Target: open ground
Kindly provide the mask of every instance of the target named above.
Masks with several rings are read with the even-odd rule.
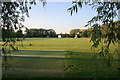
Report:
[[[23,40],[22,44],[24,44],[23,46],[19,46],[19,50],[17,51],[11,51],[11,54],[7,54],[12,56],[9,58],[8,59],[9,69],[5,70],[3,73],[3,78],[43,78],[47,76],[47,77],[58,78],[119,78],[118,73],[118,69],[117,71],[118,65],[118,55],[116,54],[113,55],[113,59],[111,63],[111,66],[107,66],[103,60],[102,61],[98,60],[94,60],[91,58],[95,55],[93,54],[98,51],[101,46],[100,45],[98,49],[91,49],[92,42],[91,44],[90,39],[91,38],[59,38],[61,39],[55,38],[25,38],[27,39]],[[114,47],[113,43],[110,47],[111,51],[114,51],[115,48],[117,48],[117,43]],[[20,42],[15,45],[21,44]],[[32,46],[29,45],[32,44]]]

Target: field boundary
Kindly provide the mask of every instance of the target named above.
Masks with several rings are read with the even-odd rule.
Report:
[[[49,55],[19,55],[11,54],[10,56],[15,57],[34,57],[32,58],[36,57],[41,58],[41,57],[50,58],[64,58],[64,56],[55,56],[51,55],[53,56]],[[9,54],[7,55],[9,56]]]
[[[33,49],[18,49],[18,51],[23,51],[21,50],[30,51],[28,50],[37,51],[62,51],[60,52],[65,51],[67,50],[45,50]],[[10,50],[12,50],[11,48]],[[7,48],[7,50],[8,50],[8,49]]]

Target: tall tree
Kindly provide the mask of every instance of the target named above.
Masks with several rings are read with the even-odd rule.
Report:
[[[98,1],[94,2],[93,0],[86,0],[86,2],[83,0],[77,0],[73,1],[73,6],[68,9],[68,12],[69,10],[72,16],[73,12],[76,12],[77,13],[80,7],[81,9],[83,6],[83,4],[87,5],[92,6],[93,10],[94,8],[97,13],[96,17],[95,15],[90,21],[89,20],[85,26],[92,26],[93,30],[92,31],[91,41],[93,42],[92,48],[93,47],[97,48],[100,43],[104,41],[106,43],[106,47],[104,48],[102,47],[100,52],[97,52],[101,55],[99,56],[106,58],[108,60],[110,60],[112,56],[110,55],[112,55],[109,49],[109,47],[111,44],[112,42],[115,46],[115,43],[118,43],[120,46],[120,32],[119,34],[120,30],[120,25],[116,24],[115,21],[116,16],[118,16],[118,10],[120,10],[120,3],[118,2],[113,2],[112,0],[107,2],[104,0],[100,0],[97,2]],[[104,25],[109,25],[105,28],[108,30],[105,35],[106,36],[102,36],[105,34],[102,34],[102,30],[103,30],[99,23],[100,22]],[[116,28],[115,26],[117,25],[118,27]],[[117,22],[120,23],[120,21]],[[120,51],[119,54],[120,56]]]
[[[24,36],[23,32],[21,31],[23,30],[19,30],[15,33],[15,37],[19,38],[23,38]]]
[[[71,29],[69,33],[71,37],[76,37],[74,36],[80,33],[80,29],[72,29],[72,31]]]
[[[22,28],[23,27],[25,26],[21,23],[25,20],[25,16],[29,17],[29,9],[30,9],[32,4],[36,4],[36,1],[35,0],[31,0],[31,2],[28,2],[28,0],[23,1],[21,0],[16,0],[18,1],[13,0],[9,0],[9,2],[4,2],[4,0],[3,1],[2,3],[0,0],[0,27],[3,31],[2,32],[3,37],[2,35],[2,40],[5,42],[2,46],[2,51],[5,57],[6,55],[7,57],[6,50],[6,46],[9,46],[9,50],[10,48],[14,50],[18,49],[14,46],[14,45],[16,41],[20,41],[18,39],[17,40],[13,34],[15,31],[16,30],[18,30]],[[5,69],[4,65],[5,67],[6,65],[7,64],[3,62],[3,66]],[[6,56],[3,61],[7,62],[6,61],[7,59],[6,60]],[[45,4],[44,0],[40,0],[44,3]]]
[[[84,37],[88,37],[88,31],[86,29],[83,33],[83,35]]]
[[[27,29],[25,30],[26,36],[27,37],[49,37],[47,36],[51,37],[55,37],[56,36],[56,32],[52,29],[47,29],[49,30],[43,29]]]

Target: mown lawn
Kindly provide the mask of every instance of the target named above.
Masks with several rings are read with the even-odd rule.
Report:
[[[93,50],[91,50],[91,48],[92,42],[90,42],[90,38],[59,38],[61,39],[57,38],[27,38],[22,42],[24,45],[25,46],[18,48],[21,49],[26,49],[41,50],[61,50],[70,51],[85,52],[93,52]],[[112,52],[115,48],[116,47],[118,46],[117,43],[115,47],[112,43],[110,47],[110,48]],[[17,45],[21,44],[19,43],[17,44],[15,45]],[[98,47],[98,48],[99,49],[101,46]],[[29,45],[32,44],[32,46]],[[104,43],[103,44],[104,46]]]
[[[21,76],[21,78],[26,78],[42,76],[57,76],[64,75],[64,51],[37,51],[33,50],[35,51],[31,50],[23,50],[19,51],[11,51],[11,55],[12,55],[11,57],[7,57],[7,61],[9,66],[7,70],[3,70],[3,77],[5,78],[14,78],[18,77],[17,78]],[[60,57],[55,57],[58,56]],[[4,57],[3,58],[4,60]],[[6,76],[7,74],[7,77]]]
[[[104,79],[109,78],[113,78],[117,79],[115,78],[120,78],[118,74],[118,69],[117,71],[118,65],[118,56],[116,55],[114,55],[114,59],[111,61],[111,65],[109,66],[107,61],[101,60],[96,60],[92,59],[93,55],[93,54],[86,52],[87,53],[81,52],[82,53],[78,52],[74,52],[71,54],[73,54],[69,59],[65,59],[66,67],[65,65],[66,70],[65,73],[67,77],[72,78],[106,78]]]
[[[89,39],[82,39],[78,38],[80,39],[68,38],[60,38],[62,39],[54,38],[27,38],[23,41],[24,47],[23,48],[21,47],[20,49],[32,49],[37,50],[35,49],[40,50],[66,50],[70,51],[68,50],[73,51],[86,51],[90,50],[90,46],[91,48],[90,44],[92,43],[89,43]],[[30,42],[32,45],[33,46],[30,46]],[[84,43],[85,41],[85,45]]]
[[[13,70],[9,70],[8,73],[6,72],[8,71],[3,72],[3,77],[6,78],[6,73],[7,75],[8,74],[7,78],[29,78],[29,77],[36,78],[43,78],[45,76],[47,77],[68,78],[119,78],[118,73],[118,69],[117,71],[118,65],[118,55],[116,54],[113,55],[113,61],[111,62],[111,66],[106,65],[107,61],[96,60],[92,60],[93,54],[94,56],[94,49],[91,49],[92,42],[91,44],[90,42],[90,38],[60,38],[62,39],[54,38],[27,38],[22,42],[24,45],[23,47],[19,47],[20,51],[12,52],[11,53],[13,56],[14,54],[17,56],[12,57],[12,60],[10,60],[10,64],[13,69]],[[114,47],[113,43],[110,47],[110,51],[114,51],[115,47],[117,48],[117,43]],[[38,56],[44,56],[52,56],[54,57],[40,57]],[[65,58],[62,57],[60,58],[54,56],[65,56]],[[98,50],[101,46],[99,46],[97,50],[96,48],[95,51],[96,52],[98,52]],[[60,75],[63,74],[65,75],[59,76],[55,75],[56,74]],[[32,75],[32,73],[37,74],[38,74],[40,75]],[[46,71],[44,71],[46,67],[47,71],[48,70],[48,72]],[[51,76],[49,76],[49,74],[54,74]],[[28,73],[30,73],[30,76],[28,76]],[[35,57],[30,57],[30,55],[33,56]],[[44,51],[39,51],[41,50],[46,50]],[[68,55],[71,53],[73,55]],[[28,55],[27,57],[23,55]],[[49,51],[49,50],[53,50],[53,51]],[[58,50],[59,51],[54,51],[56,50]],[[21,55],[22,57],[18,56]],[[18,44],[17,42],[16,46]],[[29,45],[32,44],[32,46]],[[43,72],[40,71],[43,70]],[[27,50],[22,50],[25,49]],[[14,72],[12,71],[14,70]],[[42,73],[40,74],[38,73]],[[22,72],[19,72],[20,71]]]

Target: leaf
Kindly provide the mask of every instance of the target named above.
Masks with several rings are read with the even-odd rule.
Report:
[[[72,7],[68,8],[67,12],[68,11],[72,10]]]
[[[86,24],[85,27],[86,27],[90,24]]]
[[[108,46],[108,48],[111,43],[111,39],[110,39],[107,46]]]
[[[81,9],[82,7],[82,2],[78,2],[78,5]]]
[[[75,6],[76,10],[76,14],[78,11],[77,5],[75,5]]]
[[[11,43],[10,47],[14,50],[16,51],[17,50]]]
[[[112,39],[112,42],[115,46],[115,43]]]
[[[31,6],[28,8],[31,9]]]
[[[71,11],[71,16],[73,12],[74,11]]]
[[[75,11],[75,6],[73,6],[73,10]]]

